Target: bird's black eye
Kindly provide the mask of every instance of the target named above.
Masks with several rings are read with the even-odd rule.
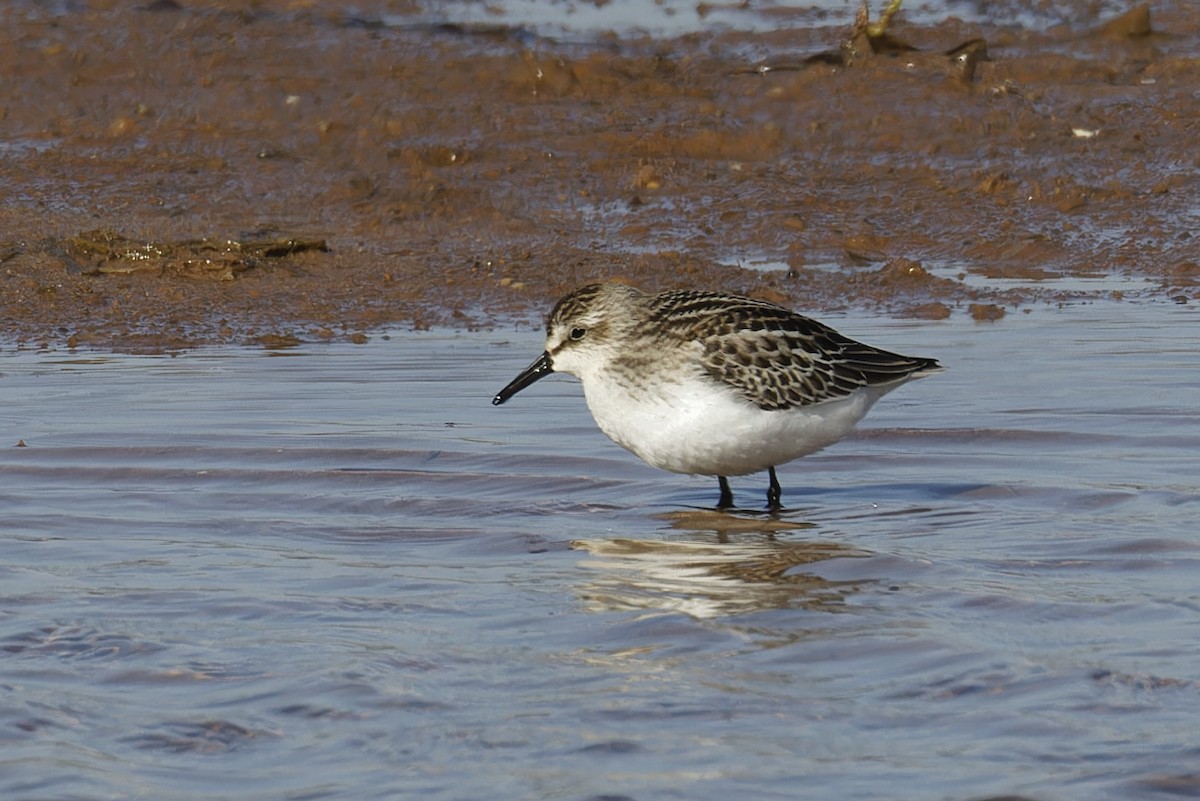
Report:
[[[580,340],[586,335],[586,329],[581,327],[576,327],[571,329],[569,336],[570,340],[576,341]]]

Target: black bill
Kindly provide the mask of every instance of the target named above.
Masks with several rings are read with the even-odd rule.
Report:
[[[545,352],[532,363],[494,397],[492,403],[496,405],[501,405],[523,389],[529,386],[554,371],[550,362],[549,352]]]

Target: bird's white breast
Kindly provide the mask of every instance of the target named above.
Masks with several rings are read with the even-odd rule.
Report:
[[[628,386],[601,372],[581,376],[589,409],[603,433],[653,466],[678,473],[729,476],[743,475],[779,465],[826,447],[844,436],[866,413],[880,394],[863,389],[844,399],[788,410],[768,411],[758,408],[725,386],[700,373],[689,373]]]

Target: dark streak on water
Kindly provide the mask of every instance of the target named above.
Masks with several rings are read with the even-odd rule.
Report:
[[[853,439],[781,470],[792,524],[706,514],[716,482],[658,473],[618,450],[593,429],[576,385],[545,381],[499,410],[488,399],[540,347],[536,335],[401,334],[363,346],[312,346],[286,360],[233,349],[154,357],[0,353],[0,446],[0,475],[0,797],[7,799],[484,799],[973,798],[1010,793],[1048,800],[1196,796],[1200,707],[1200,540],[1194,520],[1200,499],[1200,361],[1194,308],[1104,304],[1013,317],[994,325],[835,320],[848,334],[942,359],[951,369],[887,397]],[[763,477],[735,480],[742,503],[761,503]]]

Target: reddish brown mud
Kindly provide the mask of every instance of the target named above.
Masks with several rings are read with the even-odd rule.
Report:
[[[408,25],[403,15],[353,17],[309,3],[264,2],[245,12],[213,3],[157,1],[135,7],[125,3],[5,4],[0,10],[0,187],[0,341],[30,346],[84,344],[122,349],[164,349],[218,342],[278,342],[323,338],[363,339],[382,326],[488,325],[512,317],[537,321],[552,298],[582,282],[617,276],[652,289],[682,286],[730,289],[817,312],[848,306],[878,307],[889,314],[993,320],[1029,304],[1075,298],[1067,276],[1144,277],[1148,291],[1183,303],[1199,297],[1200,131],[1200,6],[1184,3],[1135,8],[1120,18],[1088,16],[1092,5],[1079,3],[1078,23],[1041,31],[953,20],[922,28],[895,17],[888,35],[919,50],[858,48],[848,66],[813,55],[839,51],[850,21],[765,34],[723,31],[665,40],[602,38],[578,44],[532,37],[517,29]],[[946,52],[977,37],[986,41],[986,60]]]

